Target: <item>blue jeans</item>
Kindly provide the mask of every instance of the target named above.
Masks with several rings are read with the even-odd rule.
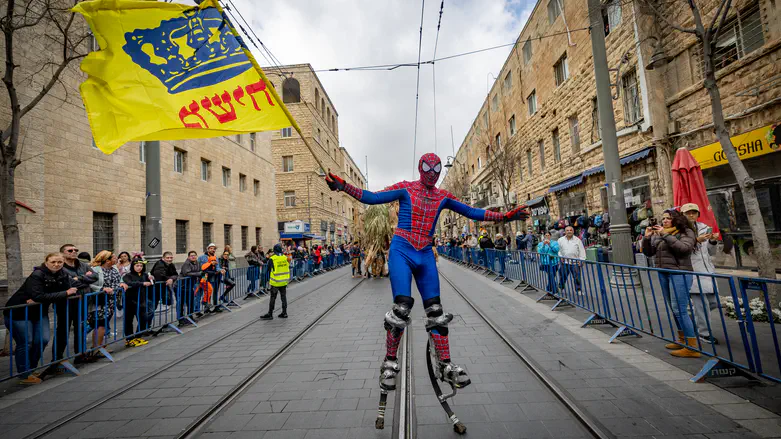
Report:
[[[14,355],[17,368],[16,373],[22,373],[22,377],[26,377],[30,374],[26,372],[36,368],[42,357],[43,350],[49,342],[51,333],[49,325],[49,320],[48,315],[41,317],[38,321],[20,320],[14,320],[12,324],[10,318],[5,319],[5,325],[7,329],[11,334],[15,344]]]
[[[547,292],[552,293],[556,293],[556,274],[558,270],[558,265],[540,265],[540,269],[544,275],[547,279]]]
[[[693,280],[692,275],[675,274],[663,272],[659,272],[659,278],[663,296],[668,306],[672,311],[677,329],[684,331],[684,336],[688,338],[696,336],[693,323],[689,315],[689,293]],[[672,291],[670,287],[672,284]]]
[[[580,266],[575,264],[561,263],[560,280],[560,289],[566,289],[567,285],[567,281],[570,274],[572,274],[573,279],[573,283],[575,287],[576,291],[578,291],[581,289],[581,285]]]

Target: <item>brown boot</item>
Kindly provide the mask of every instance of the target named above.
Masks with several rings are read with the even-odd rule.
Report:
[[[678,357],[697,358],[701,357],[701,354],[697,351],[687,348],[689,347],[698,348],[697,337],[687,337],[686,340],[686,344],[688,347],[677,350],[672,351],[671,355]]]
[[[674,343],[670,343],[665,345],[665,348],[668,349],[673,350],[677,350],[681,349],[681,345],[685,344],[684,336],[684,332],[682,330],[678,330],[677,333],[677,339],[680,344]]]

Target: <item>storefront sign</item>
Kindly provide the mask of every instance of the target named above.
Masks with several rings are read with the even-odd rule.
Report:
[[[304,222],[300,220],[289,222],[284,222],[284,233],[298,233],[309,232],[308,228]]]
[[[774,124],[739,135],[731,138],[732,143],[736,149],[741,160],[760,156],[778,151],[781,146],[781,124]],[[710,168],[727,164],[727,157],[718,142],[692,150],[691,152],[694,157],[699,163],[702,169]]]
[[[534,208],[531,208],[531,212],[530,212],[532,217],[548,215],[549,211],[548,206],[544,204]]]
[[[336,229],[336,234],[340,236],[343,234],[343,226],[341,224],[337,224]]]

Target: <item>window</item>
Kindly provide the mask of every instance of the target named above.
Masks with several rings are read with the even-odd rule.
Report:
[[[242,134],[237,134],[235,137],[235,142],[239,144],[240,146],[242,143]]]
[[[285,207],[295,207],[296,203],[295,195],[295,191],[285,191],[284,194],[284,203]]]
[[[526,39],[528,40],[524,43],[523,50],[524,65],[528,64],[531,60],[533,52],[532,51],[532,43],[530,39]]]
[[[619,0],[609,0],[606,2],[606,6],[602,10],[602,18],[606,36],[621,23],[621,6]]]
[[[230,168],[222,167],[222,183],[225,188],[230,187],[231,183],[231,172]]]
[[[228,224],[224,224],[224,245],[226,246],[231,245],[232,241],[232,225]]]
[[[242,174],[239,174],[239,191],[241,192],[245,192],[246,190],[246,175]]]
[[[554,161],[558,164],[561,160],[560,143],[559,136],[559,132],[558,128],[557,128],[553,130],[552,135],[552,139],[554,154]]]
[[[577,116],[573,116],[569,118],[569,122],[571,145],[573,154],[577,154],[580,150],[579,124]]]
[[[494,95],[491,102],[491,110],[495,112],[497,111],[498,107],[498,95]]]
[[[315,92],[315,97],[314,101],[316,109],[319,110],[320,106],[319,107],[320,94],[318,89],[316,87]]]
[[[506,91],[510,91],[512,87],[512,71],[511,71],[509,72],[508,72],[504,79],[503,86],[504,90]]]
[[[253,195],[255,196],[259,196],[260,191],[259,187],[260,188],[259,180],[255,179],[253,181]]]
[[[471,169],[473,176],[475,173],[475,166],[473,165],[471,165]]]
[[[99,44],[98,44],[97,40],[92,32],[89,33],[88,46],[88,51],[91,52],[100,50]]]
[[[146,142],[141,141],[139,145],[139,161],[142,163],[146,163]],[[93,141],[93,145],[95,145],[94,140]]]
[[[93,212],[93,255],[97,255],[102,250],[114,251],[115,236],[114,225],[115,214],[111,213]]]
[[[207,248],[208,244],[212,243],[213,239],[213,223],[203,222],[202,225],[202,243],[204,250]]]
[[[201,161],[201,180],[205,182],[209,181],[210,179],[210,161],[206,160],[202,158]]]
[[[602,138],[601,121],[599,115],[598,99],[595,97],[592,101],[592,140],[595,133],[598,141]]]
[[[322,99],[321,97],[320,104],[321,115],[324,119],[325,113],[325,105],[323,97]]]
[[[281,131],[281,137],[285,138],[289,138],[292,137],[292,127],[288,127],[286,128],[282,128]]]
[[[331,117],[331,112],[329,107],[327,110],[327,115],[325,120],[326,124],[328,124]]]
[[[755,2],[749,7],[741,11],[739,10],[734,18],[724,26],[715,45],[714,54],[714,63],[716,70],[723,68],[744,57],[755,50],[763,46],[764,42],[763,31],[759,8],[759,3]]]
[[[185,168],[186,160],[186,152],[182,150],[174,148],[174,171],[178,173],[183,173]]]
[[[564,53],[554,66],[554,70],[555,82],[557,87],[563,84],[568,78],[568,72],[567,55],[568,54]]]
[[[496,146],[497,148],[501,148],[501,135],[502,134],[498,133],[495,138],[496,142]]]
[[[141,215],[140,220],[140,251],[145,251],[146,243],[146,226],[145,228],[146,217]]]
[[[241,249],[243,250],[247,250],[248,242],[248,226],[241,226]]]
[[[537,110],[536,105],[536,90],[533,90],[527,99],[527,103],[528,111],[530,116],[535,114]]]
[[[294,168],[293,160],[293,156],[284,156],[282,157],[283,161],[283,172],[292,172]]]
[[[642,109],[640,103],[640,99],[636,71],[632,70],[622,77],[622,84],[624,111],[624,121],[625,125],[630,125],[636,123],[642,119]]]
[[[325,208],[324,195],[325,194],[321,192],[321,205],[324,210]]]
[[[262,229],[261,227],[255,227],[255,245],[259,246],[261,245]]]
[[[482,167],[482,158],[480,157],[478,157],[477,166],[478,164],[478,169],[479,171]]]
[[[283,103],[297,103],[301,101],[300,92],[300,86],[299,82],[295,79],[291,77],[285,79],[282,86],[283,92]]]
[[[532,152],[530,148],[528,151],[527,149],[527,157],[528,171],[529,177],[533,177],[533,171]]]
[[[319,127],[317,130],[317,135],[316,140],[319,142],[317,143],[321,143],[321,130]]]
[[[547,7],[549,22],[549,24],[553,24],[561,13],[561,9],[560,7],[559,0],[550,0]]]
[[[184,220],[176,220],[176,241],[175,245],[177,254],[186,254],[188,251],[188,244],[187,240],[188,236],[188,221]]]
[[[544,172],[545,168],[545,151],[544,140],[539,140],[538,142],[540,161],[540,168],[541,172]]]
[[[509,130],[510,136],[513,136],[514,135],[516,131],[516,126],[515,117],[516,116],[512,115],[508,122],[509,126]]]
[[[487,130],[489,122],[488,111],[487,111],[483,114],[484,124]]]
[[[253,153],[255,151],[256,145],[256,133],[250,133],[250,149]]]

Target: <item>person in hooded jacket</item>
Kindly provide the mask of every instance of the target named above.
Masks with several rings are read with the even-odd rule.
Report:
[[[69,343],[69,336],[70,328],[73,327],[74,339],[72,344],[74,354],[79,355],[74,361],[79,362],[84,361],[83,354],[82,337],[83,321],[83,317],[79,311],[83,301],[74,299],[72,300],[62,299],[54,303],[56,315],[55,341],[52,347],[53,359],[58,360],[65,359],[65,352]],[[90,293],[90,285],[98,280],[98,276],[88,263],[84,263],[77,258],[79,250],[73,244],[64,244],[60,249],[64,259],[63,271],[71,277],[73,286],[77,288],[80,296]],[[58,368],[57,373],[64,371]]]
[[[49,312],[50,304],[56,301],[64,301],[70,296],[76,295],[78,290],[72,284],[72,280],[67,273],[62,270],[64,262],[61,252],[47,254],[42,265],[34,269],[32,273],[23,284],[8,300],[3,311],[5,327],[12,336],[15,346],[13,353],[17,371],[23,379],[22,384],[39,384],[43,380],[29,372],[38,366],[42,353],[50,339]]]
[[[140,258],[134,258],[131,263],[131,271],[123,278],[123,282],[128,286],[125,296],[124,329],[127,347],[135,347],[147,344],[148,342],[135,334],[144,332],[148,330],[150,322],[148,314],[148,309],[150,305],[152,293],[150,287],[154,286],[154,278],[146,272],[146,261]],[[133,323],[134,317],[138,323],[137,329],[135,332]]]

